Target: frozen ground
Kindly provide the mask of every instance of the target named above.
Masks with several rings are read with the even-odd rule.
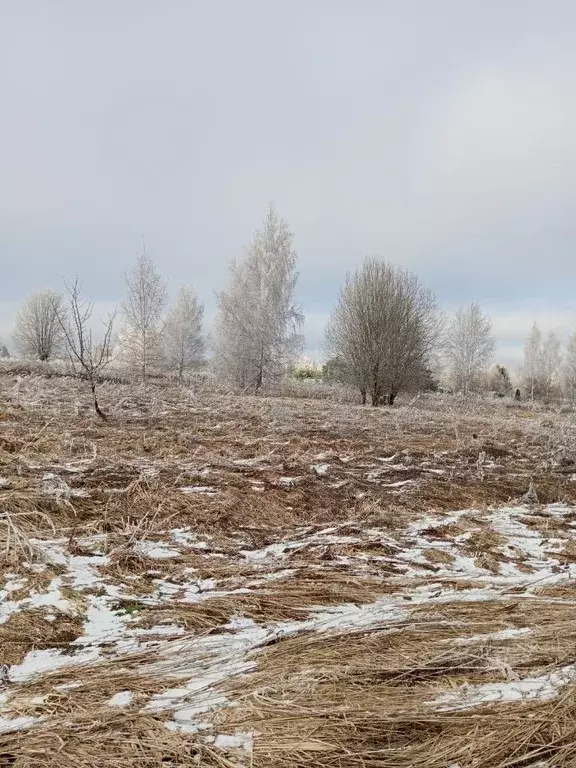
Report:
[[[576,504],[572,454],[574,428],[570,416],[487,404],[470,409],[430,401],[379,411],[298,401],[203,398],[174,390],[126,392],[103,388],[113,419],[97,424],[82,408],[82,391],[70,382],[3,377],[0,393],[0,546],[0,765],[111,766],[131,761],[133,765],[432,766],[571,765],[576,756],[570,723],[576,670]],[[523,499],[532,482],[539,503]]]

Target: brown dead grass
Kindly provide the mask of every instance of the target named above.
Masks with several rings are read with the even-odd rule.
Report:
[[[247,764],[269,768],[369,768],[526,767],[540,759],[563,768],[576,764],[575,692],[569,687],[557,701],[485,707],[463,712],[441,712],[429,705],[436,695],[465,683],[500,682],[574,662],[576,615],[574,591],[568,584],[534,588],[532,598],[501,589],[500,600],[466,600],[465,590],[479,587],[476,581],[438,576],[453,557],[437,547],[425,548],[430,577],[403,578],[394,562],[396,538],[411,519],[466,507],[481,510],[522,497],[533,480],[541,502],[576,501],[576,488],[567,474],[556,470],[556,446],[574,443],[570,421],[533,407],[507,409],[499,403],[467,404],[431,398],[394,409],[366,409],[315,401],[206,395],[198,397],[164,384],[142,390],[122,384],[102,388],[102,403],[111,418],[102,424],[76,403],[87,395],[75,381],[24,376],[17,382],[0,376],[2,425],[0,472],[10,489],[0,491],[0,506],[16,523],[16,535],[9,538],[10,521],[0,513],[0,545],[7,569],[29,578],[18,599],[58,571],[50,565],[44,574],[31,574],[23,565],[40,559],[27,540],[65,535],[77,555],[86,553],[75,539],[102,532],[111,563],[99,570],[111,584],[134,583],[133,626],[152,627],[172,622],[197,635],[220,632],[231,617],[242,616],[260,623],[306,619],[317,606],[371,603],[381,596],[405,591],[407,618],[384,630],[310,633],[274,642],[254,653],[255,671],[220,685],[238,704],[213,716],[226,731],[252,730],[256,733],[254,757],[229,755],[203,743],[198,735],[171,733],[163,723],[171,714],[145,715],[141,706],[167,683],[145,671],[158,648],[78,669],[59,670],[11,689],[16,712],[49,718],[22,733],[0,734],[0,764],[20,768],[96,768],[219,765]],[[50,623],[38,611],[23,610],[0,627],[0,643],[8,661],[15,664],[29,648],[65,648],[81,631],[78,620],[63,616]],[[184,603],[180,596],[152,608],[143,600],[154,588],[155,571],[176,585],[213,577],[219,589],[240,589],[269,570],[296,569],[289,578],[257,584],[252,592],[212,597],[197,603]],[[472,530],[467,546],[482,566],[496,573],[502,561],[500,536],[487,530],[479,512],[421,534],[450,541]],[[343,521],[359,542],[311,544],[266,563],[246,563],[238,549],[256,549]],[[209,545],[202,551],[187,551],[175,561],[154,561],[133,548],[138,539],[163,540],[166,528],[188,527]],[[431,577],[441,590],[455,589],[462,602],[412,604],[410,591],[428,584]],[[108,698],[123,689],[135,691],[134,707],[126,711],[106,707]],[[532,526],[572,536],[568,521],[545,520],[540,507]],[[47,471],[64,479],[69,489],[59,497],[47,495],[42,478]],[[513,640],[491,640],[484,635],[512,628],[530,628],[532,633]],[[179,488],[196,484],[213,486],[215,495],[183,494]],[[368,541],[363,532],[371,526],[384,530],[392,540]],[[415,482],[401,488],[386,488],[386,483],[411,477]],[[493,463],[478,470],[477,459],[482,450]],[[74,680],[81,687],[57,692],[54,687]],[[312,470],[317,463],[329,463],[325,476]],[[42,705],[29,704],[36,693],[48,696]],[[299,478],[293,485],[282,487],[281,477]],[[460,639],[481,638],[470,645],[458,645]],[[573,556],[571,544],[562,555],[567,562]],[[259,458],[247,467],[236,460]]]
[[[29,651],[52,648],[65,649],[78,637],[82,634],[83,620],[80,616],[70,616],[54,610],[50,611],[44,608],[35,608],[12,614],[5,623],[0,624],[0,664],[20,664]],[[51,621],[47,616],[53,617]]]

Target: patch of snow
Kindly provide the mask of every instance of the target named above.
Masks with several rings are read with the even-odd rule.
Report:
[[[239,616],[237,617],[232,617],[224,627],[224,628],[233,630],[251,628],[258,626],[253,619],[245,617]]]
[[[18,601],[9,601],[3,600],[0,604],[0,624],[6,623],[11,615],[27,608],[34,608],[50,606],[55,608],[61,612],[70,614],[74,612],[74,607],[68,600],[64,599],[60,589],[62,582],[61,577],[55,577],[51,582],[46,593],[39,593],[31,595]],[[2,593],[0,593],[0,599],[2,599]]]
[[[467,645],[486,642],[511,639],[517,637],[531,634],[533,630],[529,628],[511,628],[490,633],[474,635],[469,637],[456,639],[454,642],[458,645]]]
[[[20,716],[13,718],[8,718],[0,717],[0,733],[6,733],[24,729],[30,727],[36,723],[40,722],[41,718],[29,716]]]
[[[10,592],[18,591],[24,587],[28,580],[25,578],[21,579],[18,579],[6,582],[3,588],[3,591]],[[0,591],[0,596],[2,593]]]
[[[329,471],[330,465],[325,463],[321,464],[313,465],[312,468],[316,475],[321,476],[327,475]]]
[[[181,553],[180,551],[169,547],[167,545],[157,542],[153,542],[145,540],[140,540],[135,545],[135,550],[145,556],[154,559],[163,559],[179,557]]]
[[[514,701],[523,701],[554,698],[560,688],[572,682],[576,677],[576,665],[568,665],[548,674],[536,677],[530,677],[515,681],[496,683],[488,683],[475,685],[465,684],[458,689],[437,697],[431,704],[442,710],[456,710],[469,708],[488,703],[502,703]]]
[[[130,637],[142,637],[159,635],[174,636],[185,634],[185,630],[184,628],[174,624],[170,624],[166,625],[158,625],[148,628],[131,628],[127,630],[126,635]]]
[[[217,488],[210,486],[187,486],[179,488],[181,492],[187,494],[202,494],[213,495],[217,493]]]
[[[102,582],[100,575],[93,568],[103,566],[108,563],[108,558],[104,556],[94,555],[92,556],[70,556],[68,563],[68,571],[72,579],[72,586],[77,587],[84,587],[93,586]]]
[[[240,553],[247,561],[256,561],[263,560],[269,557],[274,557],[278,558],[282,557],[287,549],[296,548],[303,546],[300,542],[277,542],[258,550],[241,550]]]
[[[55,649],[48,649],[46,650],[37,650],[28,652],[25,658],[20,664],[10,666],[9,675],[10,682],[21,682],[29,680],[37,675],[45,674],[65,666],[75,666],[88,663],[99,659],[99,649],[90,649],[71,655],[67,655]]]
[[[206,541],[198,541],[196,534],[192,532],[189,528],[178,528],[170,531],[170,534],[176,543],[197,549],[205,549],[209,546]]]
[[[90,595],[86,621],[83,635],[75,640],[73,644],[84,645],[112,642],[124,636],[125,624],[129,617],[111,609],[107,603],[111,600],[106,596],[96,596]]]
[[[165,727],[170,730],[183,733],[196,733],[212,729],[212,724],[206,722],[200,721],[192,723],[185,722],[167,721],[165,723]]]
[[[304,479],[302,476],[292,477],[284,476],[277,479],[277,485],[288,488],[293,487]]]
[[[222,750],[239,749],[243,750],[248,754],[252,754],[253,744],[253,740],[254,734],[251,732],[239,732],[232,735],[222,734],[217,735],[214,742],[215,747]]]
[[[107,701],[107,706],[112,707],[126,707],[130,705],[132,701],[133,696],[133,692],[128,690],[124,690],[117,693],[113,696]]]

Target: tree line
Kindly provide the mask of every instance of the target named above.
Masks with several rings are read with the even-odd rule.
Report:
[[[124,278],[126,294],[120,309],[104,320],[100,334],[94,335],[92,316],[95,305],[85,297],[80,279],[65,284],[62,293],[43,289],[26,298],[16,318],[13,340],[21,357],[44,361],[67,356],[75,373],[90,382],[96,412],[104,417],[97,400],[95,383],[112,360],[145,382],[152,373],[169,373],[181,380],[192,371],[205,365],[208,347],[213,351],[210,364],[221,378],[240,392],[258,392],[276,383],[292,369],[303,348],[303,314],[294,297],[298,276],[292,232],[271,204],[264,221],[241,258],[230,263],[228,284],[217,296],[218,308],[213,339],[210,343],[203,329],[204,308],[191,287],[182,286],[172,307],[167,308],[167,285],[145,248]],[[486,387],[500,394],[508,394],[513,386],[506,368],[498,365],[487,373],[496,349],[490,319],[475,301],[458,309],[453,317],[447,320],[433,292],[423,284],[415,273],[372,256],[346,277],[331,313],[324,335],[323,351],[328,360],[325,369],[327,377],[357,389],[361,403],[392,405],[399,393],[432,388],[441,368],[451,389],[465,395]],[[571,338],[563,360],[558,337],[551,332],[545,340],[535,324],[525,344],[522,385],[528,397],[549,397],[559,390],[576,400],[576,334]],[[8,356],[7,348],[0,344],[0,356]]]

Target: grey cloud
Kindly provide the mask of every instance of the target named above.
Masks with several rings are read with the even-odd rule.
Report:
[[[324,322],[344,275],[370,252],[417,270],[448,308],[473,298],[507,315],[518,348],[525,323],[533,312],[569,314],[573,309],[572,283],[575,276],[576,112],[573,96],[576,79],[576,5],[568,0],[545,5],[538,0],[405,2],[326,0],[281,2],[220,0],[141,0],[45,3],[33,0],[3,7],[0,43],[2,88],[0,218],[0,333],[6,334],[11,321],[5,315],[31,290],[80,274],[94,300],[108,304],[122,298],[122,274],[139,251],[142,234],[174,293],[182,282],[194,285],[212,317],[215,291],[225,284],[227,262],[241,253],[273,198],[295,233],[300,260],[299,299],[308,315],[308,349],[316,355]]]

